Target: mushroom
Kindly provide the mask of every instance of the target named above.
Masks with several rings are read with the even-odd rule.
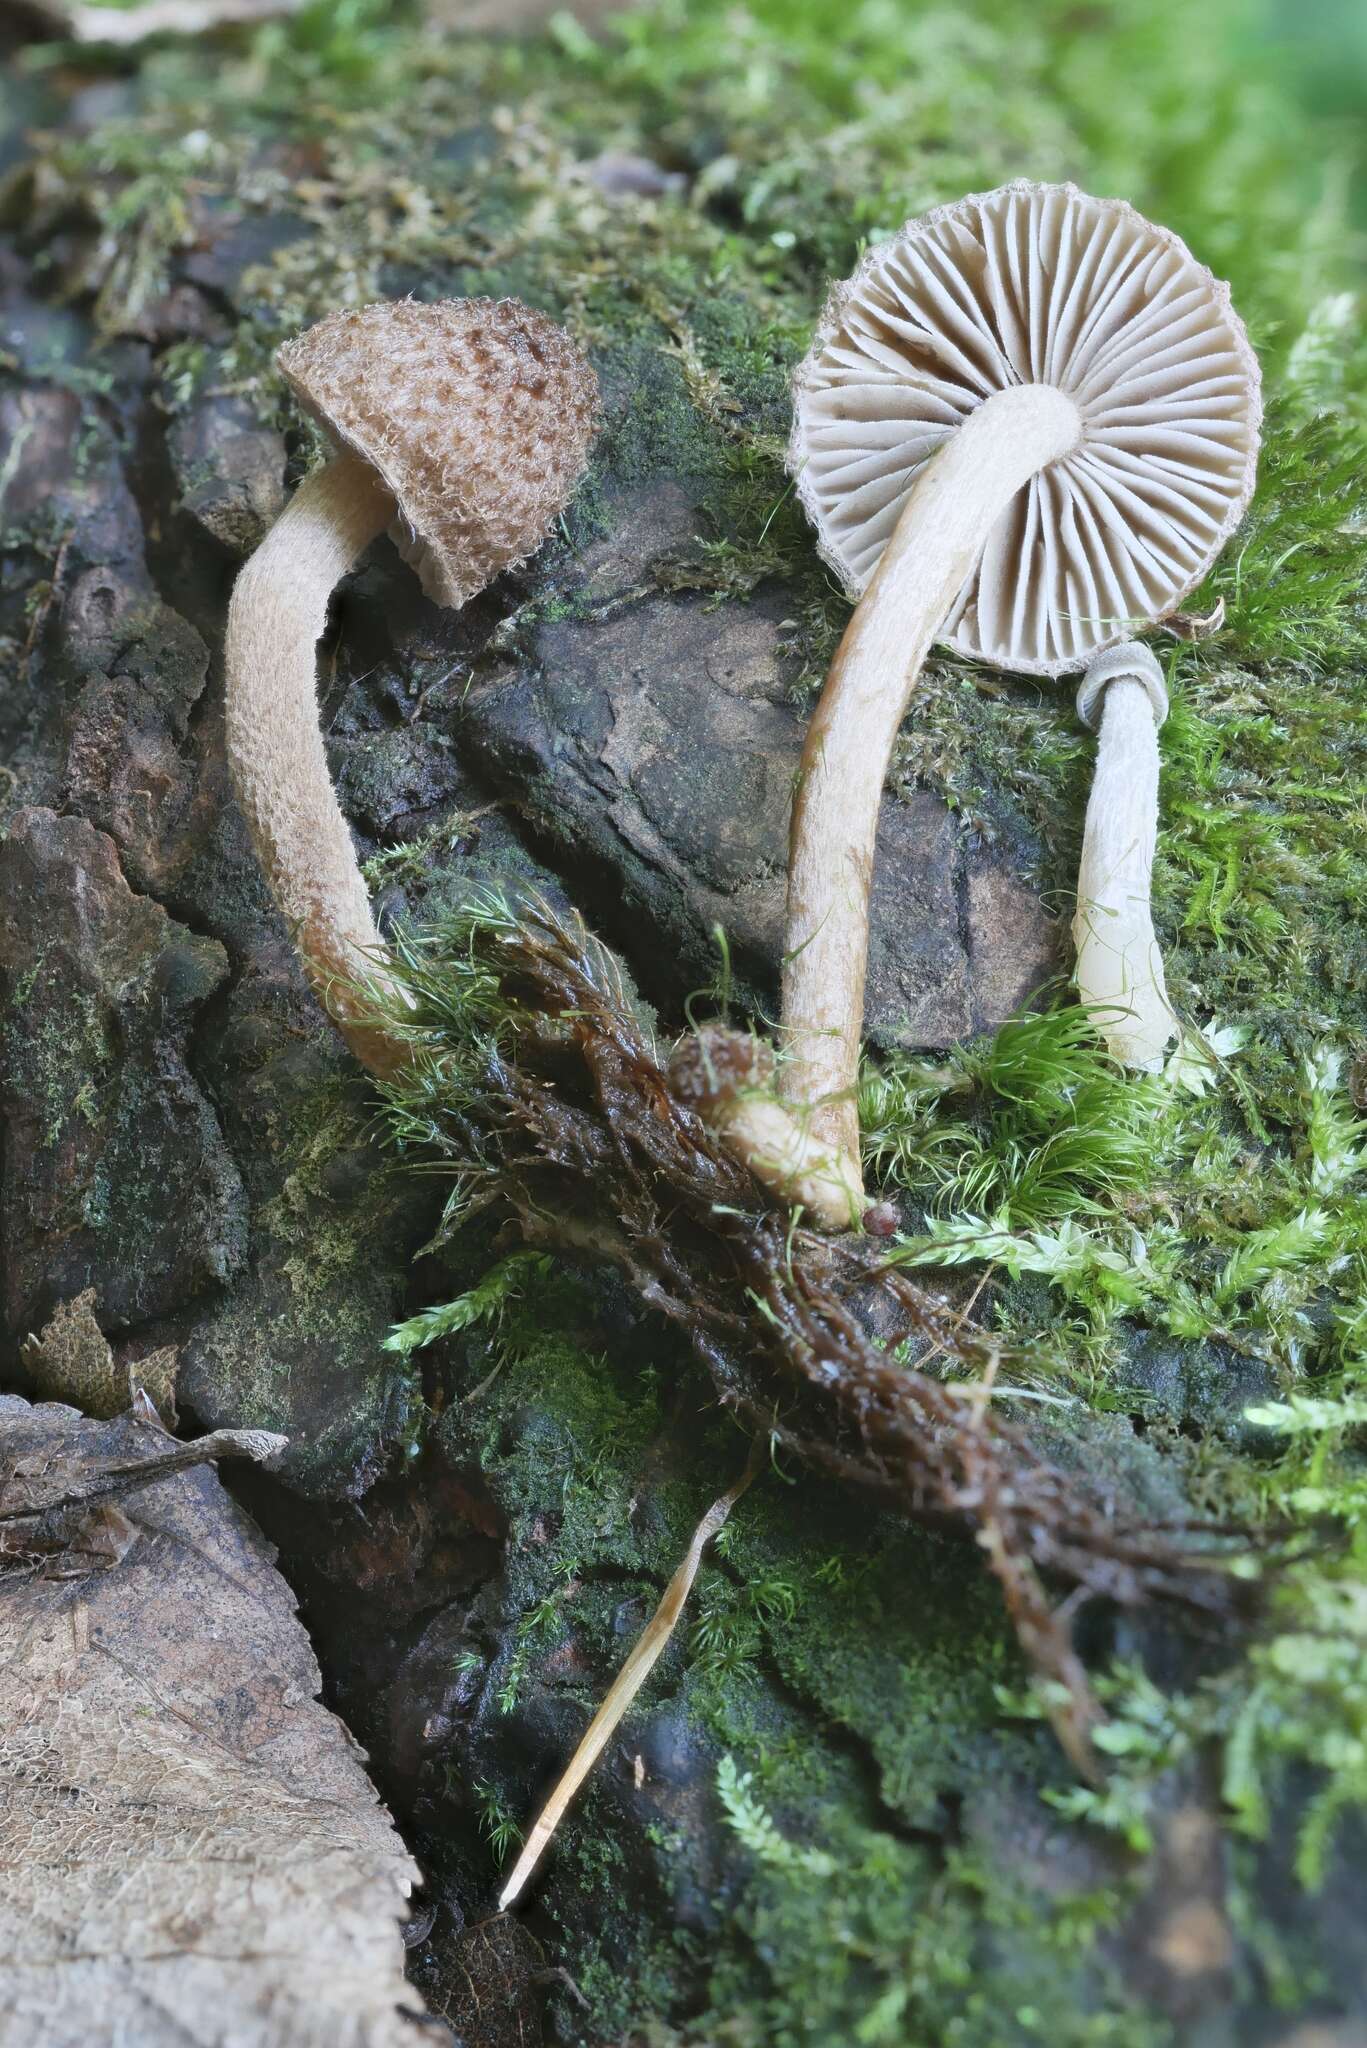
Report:
[[[875,837],[881,794],[898,728],[931,641],[1009,670],[1062,674],[1172,611],[1200,581],[1243,513],[1253,485],[1261,410],[1257,363],[1227,292],[1176,238],[1119,201],[1088,198],[1071,187],[1018,183],[935,210],[872,251],[830,298],[811,351],[797,373],[789,465],[827,561],[858,600],[806,738],[792,813],[782,1017],[787,1056],[777,1079],[787,1101],[809,1105],[811,1134],[838,1153],[858,1186],[857,1076]]]
[[[276,360],[294,395],[325,431],[338,453],[305,480],[237,579],[229,609],[225,650],[227,754],[236,794],[277,904],[291,928],[312,986],[360,1061],[381,1075],[392,1073],[406,1053],[368,993],[387,990],[382,949],[349,833],[332,787],[316,712],[315,651],[334,586],[369,542],[387,527],[434,602],[458,607],[536,548],[563,507],[585,467],[598,413],[595,374],[568,336],[544,316],[513,301],[385,302],[333,314],[281,349]]]
[[[772,1049],[759,1038],[713,1022],[680,1040],[669,1061],[668,1078],[674,1097],[697,1114],[735,1158],[739,1159],[760,1183],[825,1230],[842,1231],[860,1223],[864,1206],[861,1187],[851,1183],[840,1160],[831,1156],[829,1147],[815,1144],[802,1118],[778,1100],[774,1091],[775,1063]]]
[[[1140,643],[1128,640],[1092,658],[1075,700],[1082,721],[1098,733],[1097,757],[1088,801],[1073,930],[1078,991],[1115,1059],[1134,1068],[1155,1070],[1176,1030],[1150,910],[1150,880],[1156,840],[1159,763],[1157,732],[1167,715],[1168,699],[1162,670],[1154,654]]]

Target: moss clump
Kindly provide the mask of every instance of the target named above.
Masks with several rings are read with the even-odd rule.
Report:
[[[1267,1058],[1262,1101],[1282,1126],[1269,1129],[1242,1068],[1247,1046],[1243,1031],[1229,1027],[1183,1041],[1155,1082],[1125,1081],[1110,1112],[1099,1057],[1078,1011],[1010,1024],[986,1053],[959,1057],[944,1068],[899,1066],[871,1077],[865,1091],[877,1117],[870,1134],[875,1156],[933,1197],[924,1232],[897,1253],[915,1265],[948,1266],[987,1261],[1015,1281],[1030,1273],[1047,1280],[1085,1325],[1091,1342],[1072,1365],[1093,1373],[1109,1341],[1113,1369],[1138,1325],[1185,1340],[1219,1338],[1281,1369],[1288,1382],[1346,1363],[1360,1287],[1366,1160],[1341,1048],[1325,1040],[1303,1059],[1295,1090],[1284,1087],[1281,1061]],[[1032,1144],[1018,1152],[1020,1105],[993,1108],[993,1074],[1006,1040],[1021,1036],[1051,1050],[1049,1085],[1036,1080],[1024,1111],[1036,1120]],[[1027,1297],[1012,1304],[1009,1293],[999,1300],[998,1326],[1017,1339],[1028,1336],[1041,1308]],[[976,1121],[944,1111],[976,1068],[980,1080]],[[1053,1353],[1067,1372],[1065,1346]],[[1051,1157],[1069,1170],[1050,1174]]]
[[[109,1022],[90,993],[69,988],[58,964],[40,960],[15,981],[4,1005],[4,1034],[13,1058],[22,1046],[24,1081],[39,1115],[42,1143],[49,1152],[58,1146],[71,1119],[92,1122],[93,1096],[113,1068],[115,1052]]]
[[[1104,1937],[1127,1912],[1131,1880],[1115,1858],[1082,1855],[1040,1911],[1037,1819],[1021,1829],[1042,1787],[1063,1794],[1071,1780],[1050,1736],[1029,1720],[1003,1721],[1002,1698],[1018,1696],[1024,1675],[1013,1640],[971,1551],[867,1510],[831,1489],[776,1468],[745,1497],[703,1570],[690,1616],[555,1847],[536,1910],[556,1927],[589,2011],[557,2004],[559,2038],[597,2042],[653,2020],[660,2041],[796,2044],[919,2039],[1008,2044],[1048,2038],[1136,2048],[1165,2036],[1106,1962]],[[403,1325],[401,1342],[453,1341],[436,1366],[445,1410],[435,1438],[448,1459],[477,1472],[507,1524],[506,1577],[475,1606],[467,1664],[482,1703],[451,1761],[498,1865],[531,1811],[518,1763],[525,1741],[571,1742],[673,1567],[703,1504],[732,1477],[745,1449],[735,1431],[663,1400],[678,1364],[667,1352],[642,1374],[638,1331],[600,1348],[604,1300],[533,1257],[502,1261],[453,1308]],[[648,1827],[619,1787],[640,1755],[662,1804]]]
[[[355,1081],[305,1069],[286,1056],[252,1078],[233,1107],[229,1130],[244,1120],[250,1129],[253,1203],[246,1276],[220,1308],[197,1323],[186,1349],[181,1389],[188,1404],[205,1420],[231,1419],[285,1432],[291,1440],[283,1466],[294,1485],[327,1496],[363,1491],[398,1444],[416,1445],[422,1399],[412,1371],[381,1348],[400,1296],[408,1244],[422,1211],[421,1190],[399,1180],[375,1141],[373,1110]]]
[[[1116,1915],[1115,1895],[1084,1892],[1054,1902],[1046,1916],[1026,1887],[1004,1884],[983,1859],[952,1852],[941,1863],[914,1846],[869,1833],[860,1838],[839,1827],[823,1829],[824,1852],[801,1851],[771,1825],[742,1778],[732,1818],[757,1868],[742,1923],[758,1954],[784,1958],[784,1975],[757,1998],[754,1973],[734,1967],[717,1972],[709,2011],[691,2040],[727,2042],[737,2048],[795,2048],[846,2041],[892,2047],[910,2039],[1003,2048],[1050,2040],[1074,2048],[1154,2048],[1170,2036],[1162,2021],[1125,2006],[1094,1957],[1097,1931]]]

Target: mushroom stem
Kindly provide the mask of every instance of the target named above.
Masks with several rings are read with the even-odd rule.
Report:
[[[1150,905],[1151,873],[1156,841],[1159,762],[1157,731],[1168,711],[1162,668],[1148,648],[1130,641],[1097,656],[1085,675],[1076,699],[1080,717],[1099,732],[1097,757],[1086,816],[1073,935],[1077,951],[1076,981],[1081,1001],[1096,1011],[1096,1023],[1112,1055],[1125,1065],[1153,1072],[1178,1027],[1166,993],[1162,959],[1153,928]]]
[[[394,517],[394,499],[367,461],[342,453],[305,480],[236,580],[229,608],[225,643],[227,752],[234,788],[276,903],[292,931],[314,991],[362,1063],[381,1076],[395,1071],[405,1052],[367,1012],[362,984],[384,985],[383,950],[348,829],[333,789],[318,720],[315,655],[333,589],[363,549]]]
[[[719,1024],[708,1024],[679,1043],[670,1059],[669,1076],[672,1091],[714,1132],[729,1153],[747,1167],[757,1181],[821,1230],[837,1232],[858,1228],[864,1209],[862,1187],[851,1187],[841,1159],[832,1157],[829,1146],[816,1145],[802,1120],[774,1097],[774,1055],[762,1041]]]
[[[815,1144],[796,1115],[776,1100],[760,1096],[739,1099],[716,1112],[712,1125],[727,1150],[742,1161],[758,1181],[822,1231],[840,1232],[858,1228],[865,1205],[862,1186],[854,1187],[841,1159],[832,1157],[828,1148]]]
[[[992,394],[971,413],[919,476],[836,654],[803,750],[792,813],[783,986],[783,1025],[789,1058],[778,1075],[785,1098],[809,1106],[811,1135],[844,1160],[846,1177],[857,1192],[862,1187],[856,1088],[868,947],[870,894],[878,813],[893,744],[928,649],[1016,492],[1040,469],[1074,450],[1083,433],[1078,408],[1070,397],[1051,386],[1023,384]]]

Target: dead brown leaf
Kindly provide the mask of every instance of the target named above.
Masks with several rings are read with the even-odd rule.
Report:
[[[21,1360],[37,1393],[45,1399],[69,1402],[91,1417],[106,1419],[125,1412],[133,1405],[136,1389],[142,1387],[161,1419],[171,1428],[176,1424],[175,1377],[179,1354],[175,1347],[163,1347],[145,1354],[134,1366],[118,1364],[95,1315],[96,1291],[92,1286],[70,1301],[60,1304],[42,1331],[26,1338],[20,1348]]]
[[[95,1423],[67,1408],[0,1398],[0,1524],[11,1536],[65,1515],[71,1576],[35,1568],[0,1579],[0,1952],[6,1960],[0,2048],[59,2048],[118,2039],[146,2048],[410,2048],[416,2034],[400,2009],[417,2005],[404,1983],[400,1920],[417,1873],[364,1771],[362,1752],[317,1698],[319,1671],[271,1548],[203,1461],[186,1469],[185,1454],[204,1454],[130,1418]],[[99,1570],[78,1556],[113,1516],[122,1526]],[[251,1432],[218,1432],[219,1450],[252,1451]]]

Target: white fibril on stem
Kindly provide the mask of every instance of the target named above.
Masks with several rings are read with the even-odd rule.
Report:
[[[872,252],[832,296],[796,384],[790,464],[825,558],[859,601],[828,677],[803,753],[792,813],[779,1086],[814,1145],[826,1145],[844,1183],[860,1190],[857,1084],[877,818],[893,746],[932,641],[1009,671],[1058,676],[1168,614],[1198,585],[1241,516],[1253,486],[1261,411],[1257,363],[1224,287],[1173,237],[1118,201],[1089,199],[1071,187],[1016,184],[936,210]]]
[[[1097,755],[1087,809],[1073,929],[1077,956],[1075,976],[1080,1000],[1092,1010],[1096,1026],[1116,1060],[1140,1070],[1156,1071],[1178,1027],[1167,996],[1162,957],[1151,918],[1151,876],[1157,836],[1159,771],[1158,731],[1168,712],[1168,696],[1162,670],[1151,650],[1132,640],[1099,654],[1089,666],[1077,693],[1078,716],[1098,734]]]
[[[534,550],[558,517],[583,472],[597,421],[597,380],[573,342],[545,316],[510,300],[383,303],[331,315],[280,351],[278,364],[294,394],[338,452],[305,481],[237,580],[230,605],[225,650],[227,755],[234,786],[258,857],[315,992],[363,1064],[381,1076],[393,1074],[410,1056],[403,1032],[385,1021],[390,978],[351,837],[334,792],[318,723],[315,656],[333,589],[368,543],[387,527],[435,602],[457,607]]]

